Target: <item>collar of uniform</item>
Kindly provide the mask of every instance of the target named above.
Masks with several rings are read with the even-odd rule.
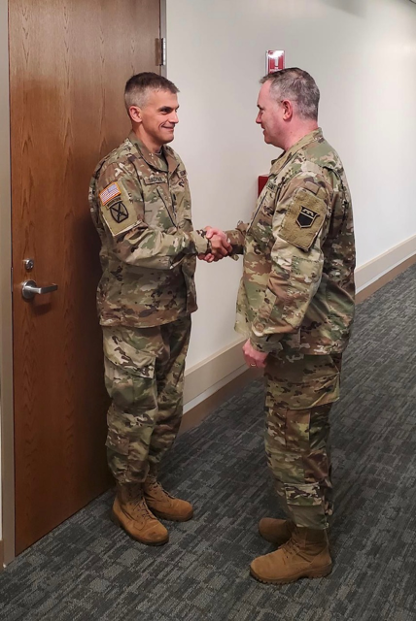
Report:
[[[129,140],[137,149],[143,158],[149,165],[158,170],[165,172],[169,171],[170,175],[179,165],[179,163],[174,156],[172,149],[163,145],[162,148],[163,157],[150,151],[132,130],[129,135]]]
[[[292,158],[297,152],[304,148],[317,139],[323,137],[322,128],[317,128],[317,129],[309,133],[303,137],[291,147],[291,148],[284,152],[276,159],[271,162],[272,166],[273,173],[276,173],[284,168],[284,167]]]
[[[179,164],[179,162],[175,155],[175,153],[171,147],[164,145],[163,147],[164,155],[168,164],[168,170],[170,175],[178,168]]]

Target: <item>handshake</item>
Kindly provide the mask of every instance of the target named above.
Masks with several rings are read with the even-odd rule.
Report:
[[[209,249],[206,254],[202,254],[198,255],[198,258],[209,263],[218,261],[223,258],[230,255],[232,251],[232,246],[226,234],[222,230],[208,226],[204,229],[206,233],[205,237],[209,240]]]

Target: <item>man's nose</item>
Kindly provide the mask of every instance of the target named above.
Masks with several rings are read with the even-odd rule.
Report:
[[[258,124],[260,124],[261,123],[260,112],[259,112],[256,117],[255,123],[256,122]]]
[[[177,124],[179,121],[178,115],[176,111],[173,111],[170,116],[169,119],[170,122],[173,123]]]

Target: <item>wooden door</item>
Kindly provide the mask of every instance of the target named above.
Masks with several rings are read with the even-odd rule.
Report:
[[[106,464],[105,447],[107,398],[104,390],[101,333],[96,317],[95,292],[100,273],[98,258],[99,243],[89,215],[87,197],[89,180],[99,159],[122,141],[130,128],[123,101],[124,84],[131,75],[143,70],[160,72],[156,62],[155,41],[159,36],[159,2],[152,0],[9,0],[10,24],[10,77],[11,111],[14,365],[15,409],[16,553],[20,552],[105,490],[110,481]],[[22,283],[33,279],[39,287],[57,284],[57,291],[36,296],[28,302],[22,298]],[[26,259],[33,259],[34,269],[28,270]]]

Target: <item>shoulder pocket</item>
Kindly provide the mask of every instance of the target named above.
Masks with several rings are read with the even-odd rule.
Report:
[[[290,202],[283,220],[279,236],[289,243],[305,251],[309,251],[316,237],[324,224],[327,211],[327,207],[324,201],[308,190],[301,188],[293,196]]]
[[[110,184],[99,193],[101,213],[104,220],[108,228],[113,236],[126,232],[136,224],[138,220],[136,212],[130,200],[128,193],[121,180]]]
[[[102,215],[112,235],[115,236],[125,232],[132,228],[138,221],[136,213],[133,207],[130,203],[126,205],[124,202],[118,201],[102,208]]]

